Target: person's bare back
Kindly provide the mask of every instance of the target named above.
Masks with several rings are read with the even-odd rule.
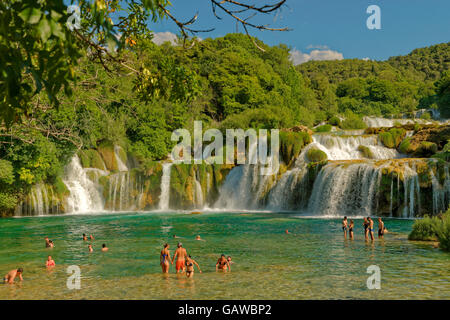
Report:
[[[5,275],[4,280],[5,283],[13,284],[16,277],[19,277],[20,281],[23,281],[23,276],[22,278],[23,269],[21,268],[17,268],[19,269],[14,269]]]

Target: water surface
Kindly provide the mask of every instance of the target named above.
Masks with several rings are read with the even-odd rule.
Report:
[[[0,285],[0,299],[450,299],[450,254],[434,248],[429,243],[409,242],[407,236],[413,220],[386,220],[386,225],[390,232],[383,241],[365,242],[362,229],[362,220],[355,220],[355,240],[344,240],[339,219],[319,219],[299,217],[295,214],[262,212],[256,213],[210,213],[195,215],[180,213],[135,213],[75,215],[0,219],[0,270],[3,275],[12,268],[24,267],[24,283],[14,285]],[[200,265],[203,273],[196,272],[193,280],[175,274],[172,265],[168,276],[162,275],[159,263],[159,253],[164,243],[169,242],[173,254],[178,239],[182,241],[187,250]],[[81,290],[69,290],[66,285],[67,278],[66,267],[77,264],[81,269]],[[381,270],[381,290],[369,290],[365,284],[370,275],[365,272],[370,265],[378,265]],[[215,264],[221,253],[232,256],[235,262],[231,273],[215,273]],[[83,233],[95,235],[94,252],[88,253],[87,243],[80,238]],[[48,254],[52,255],[58,266],[50,273],[44,266]],[[44,239],[47,234],[55,243],[55,249],[46,249]],[[100,252],[101,243],[106,243],[111,251],[104,253]],[[194,241],[197,234],[207,241]],[[173,239],[174,234],[184,238]],[[284,234],[287,228],[292,234]]]

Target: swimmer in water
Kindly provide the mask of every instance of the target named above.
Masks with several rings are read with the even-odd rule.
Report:
[[[200,273],[202,273],[202,272],[197,262],[191,258],[190,254],[189,256],[186,257],[186,261],[185,266],[186,264],[186,274],[187,278],[192,278],[194,275],[194,265],[196,265]]]
[[[108,251],[109,249],[110,248],[106,247],[106,244],[102,244],[102,248],[101,251],[104,252]]]
[[[386,228],[385,227],[381,217],[379,217],[378,220],[378,238],[383,238],[385,231]]]
[[[88,240],[86,234],[83,234],[83,241],[87,241]]]
[[[227,260],[230,266],[231,265],[235,263],[232,261],[232,257],[230,256],[229,256],[228,255]]]
[[[290,234],[292,233],[287,230],[289,229],[286,229],[285,232],[286,234]]]
[[[47,261],[46,262],[46,267],[49,268],[53,267],[55,266],[55,262],[49,254]]]
[[[197,235],[195,239],[195,240],[202,241],[206,241],[202,239],[201,239],[200,235]]]
[[[46,246],[47,248],[50,247],[49,241],[50,241],[47,235],[45,238]]]
[[[369,216],[367,219],[369,224],[368,231],[372,241],[374,240],[373,227],[374,229],[374,222]]]
[[[19,281],[23,281],[23,276],[22,278],[23,270],[22,268],[18,268],[18,269],[11,270],[10,272],[5,275],[3,279],[4,283],[13,284],[16,277],[17,277],[21,280]]]
[[[89,252],[93,252],[93,248],[91,244],[88,245]]]
[[[226,259],[224,254],[222,254],[220,258],[218,260],[216,264],[216,271],[218,270],[227,271],[227,267],[229,271],[231,271],[231,267],[227,259]]]
[[[96,239],[92,236],[94,235],[90,235],[90,240],[94,240]]]
[[[180,271],[183,272],[185,271],[185,259],[187,255],[186,249],[182,248],[182,243],[180,241],[177,245],[177,248],[174,255],[172,259],[172,265],[174,261],[176,257],[177,258],[176,265],[176,272],[179,273]]]
[[[170,247],[168,243],[164,244],[164,248],[161,250],[160,257],[160,264],[162,268],[162,272],[164,273],[168,273],[169,271],[170,264],[169,263],[171,262],[170,257],[170,253],[169,249]],[[173,262],[172,263],[173,265]]]
[[[54,248],[54,244],[52,240],[49,240],[49,246],[50,248]]]

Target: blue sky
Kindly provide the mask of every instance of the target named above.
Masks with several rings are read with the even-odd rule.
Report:
[[[376,60],[383,60],[393,56],[406,54],[416,48],[450,41],[450,0],[288,0],[287,5],[276,16],[268,16],[257,18],[255,22],[269,23],[274,27],[289,27],[293,31],[285,32],[277,32],[250,30],[251,34],[271,45],[283,43],[291,47],[296,58],[299,62],[311,59],[356,58],[368,58]],[[172,0],[173,7],[170,12],[182,21],[187,20],[198,11],[199,17],[194,27],[202,29],[212,26],[216,28],[213,32],[200,34],[200,38],[219,37],[231,32],[236,32],[236,24],[222,13],[223,20],[217,20],[212,13],[209,0]],[[381,10],[381,30],[369,30],[366,25],[366,21],[369,16],[366,12],[368,5],[378,5]],[[178,33],[177,26],[169,20],[150,25],[155,33],[164,32]],[[248,4],[275,0],[247,0]],[[243,32],[241,26],[238,31]]]

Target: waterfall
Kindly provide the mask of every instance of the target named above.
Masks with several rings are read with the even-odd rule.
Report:
[[[66,167],[65,176],[63,180],[70,193],[69,197],[67,199],[67,203],[66,212],[83,213],[95,211],[103,211],[103,201],[99,191],[95,184],[88,178],[86,172],[82,167],[79,158],[75,155],[71,160],[70,164]]]
[[[161,180],[161,193],[159,201],[159,209],[161,210],[165,210],[169,209],[170,191],[170,184],[171,168],[173,164],[170,162],[163,164],[163,172]]]
[[[308,212],[318,215],[366,215],[364,216],[372,215],[375,211],[375,197],[381,178],[381,168],[377,167],[370,163],[331,163],[323,167],[316,179],[314,183],[311,197],[308,206]]]
[[[117,145],[115,145],[114,148],[114,152],[118,167],[118,170],[121,171],[128,171],[128,168],[125,163],[124,164],[121,158],[120,159],[119,153],[121,149],[121,147]]]
[[[195,204],[196,208],[203,208],[203,194],[200,182],[196,179],[195,180],[195,187],[194,191],[195,199]]]
[[[364,154],[359,149],[360,146],[367,147],[370,151],[374,159],[386,159],[401,158],[400,154],[394,149],[386,148],[378,141],[378,137],[376,135],[364,136],[338,136],[330,134],[315,134],[313,137],[313,146],[315,146],[326,153],[329,160],[344,160],[365,159]]]
[[[414,162],[412,168],[405,164],[404,171],[404,179],[403,183],[404,187],[404,205],[402,217],[407,218],[413,218],[415,212],[420,212],[420,187],[417,170]],[[417,202],[415,201],[417,198]]]

